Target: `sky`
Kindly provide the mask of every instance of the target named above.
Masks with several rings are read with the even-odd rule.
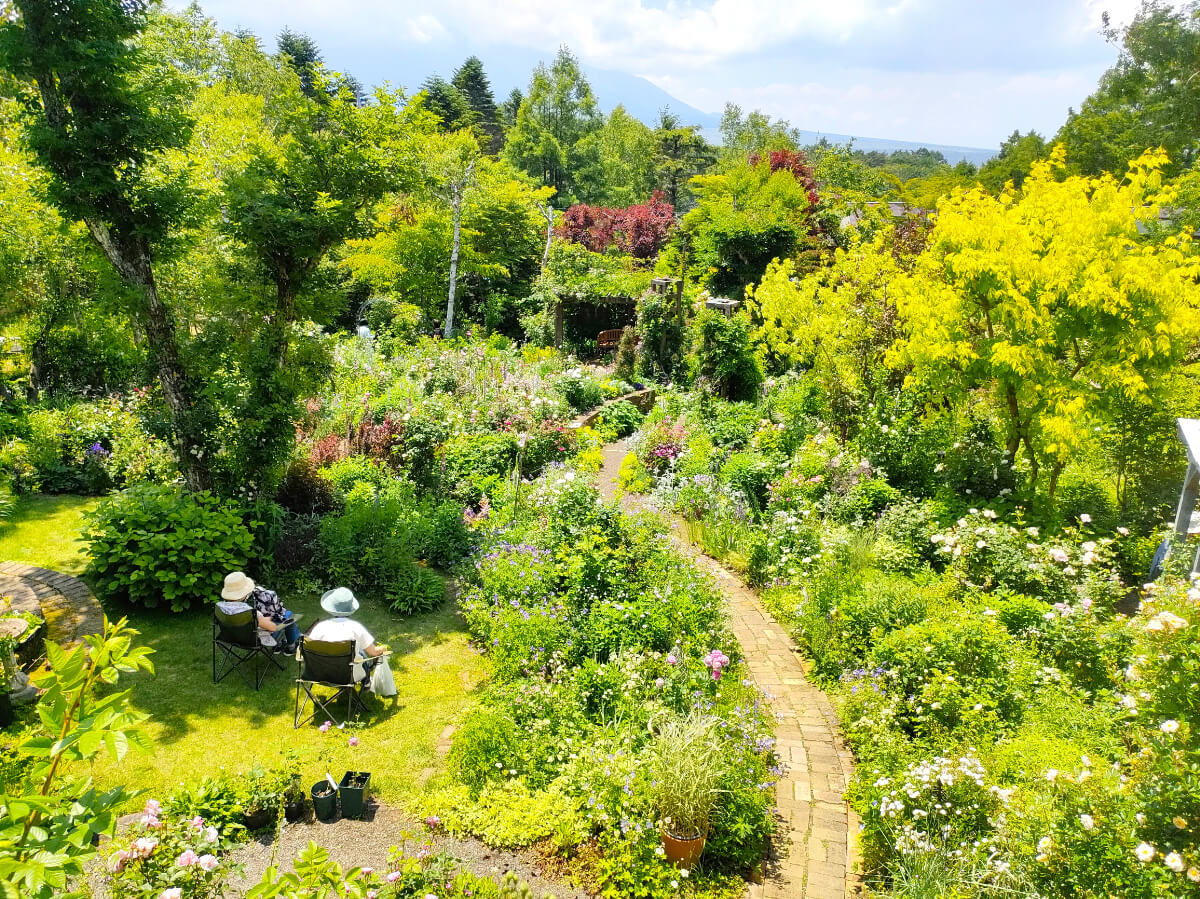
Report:
[[[499,97],[524,84],[534,63],[551,59],[560,44],[568,45],[597,83],[597,93],[639,93],[638,77],[703,113],[719,114],[727,100],[787,120],[803,130],[993,149],[1015,129],[1055,133],[1071,107],[1077,108],[1118,54],[1101,32],[1101,12],[1108,11],[1115,24],[1129,21],[1141,0],[592,0],[440,0],[435,4],[392,0],[201,0],[202,9],[226,29],[250,28],[273,50],[273,37],[285,26],[310,35],[321,48],[327,65],[371,84],[385,81],[414,90],[431,71],[448,77],[467,54],[479,55]],[[645,85],[641,105],[656,110],[665,98]],[[619,96],[639,115],[631,96]]]

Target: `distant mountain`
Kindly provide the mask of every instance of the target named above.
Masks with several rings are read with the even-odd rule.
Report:
[[[721,117],[719,113],[706,113],[681,101],[644,78],[615,71],[591,69],[586,73],[601,106],[606,112],[621,103],[631,115],[652,126],[657,122],[659,110],[666,106],[686,124],[700,125],[707,140],[719,144],[720,136],[718,129]],[[853,143],[855,149],[870,151],[916,150],[922,147],[941,152],[951,166],[964,159],[978,166],[995,155],[998,151],[980,148],[905,141],[822,132],[801,130],[802,141],[806,144],[818,142],[822,138],[833,144]]]

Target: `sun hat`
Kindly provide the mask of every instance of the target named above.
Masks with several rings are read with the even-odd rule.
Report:
[[[221,593],[222,599],[236,601],[245,599],[255,588],[255,582],[243,572],[235,571],[227,575],[224,580],[224,587]]]
[[[359,607],[359,603],[350,588],[338,587],[327,592],[321,597],[320,604],[323,610],[335,616],[343,617],[354,613]]]

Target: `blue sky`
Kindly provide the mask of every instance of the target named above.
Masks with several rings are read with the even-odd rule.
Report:
[[[636,83],[620,76],[638,76],[705,113],[719,113],[726,101],[761,110],[809,131],[993,148],[1015,128],[1055,132],[1071,106],[1079,106],[1117,54],[1100,33],[1100,14],[1107,9],[1116,22],[1129,21],[1140,0],[591,0],[441,0],[437,4],[387,0],[210,0],[201,5],[223,28],[249,27],[273,48],[273,36],[285,25],[314,37],[332,68],[351,72],[368,84],[386,80],[413,89],[433,70],[447,76],[471,52],[481,57],[499,96],[526,82],[532,65],[566,43],[610,90],[637,91]],[[660,106],[660,95],[648,91],[645,103]]]

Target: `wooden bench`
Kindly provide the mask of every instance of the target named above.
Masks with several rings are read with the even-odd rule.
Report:
[[[600,352],[616,349],[619,344],[624,329],[612,329],[599,332],[598,337],[598,348]]]

